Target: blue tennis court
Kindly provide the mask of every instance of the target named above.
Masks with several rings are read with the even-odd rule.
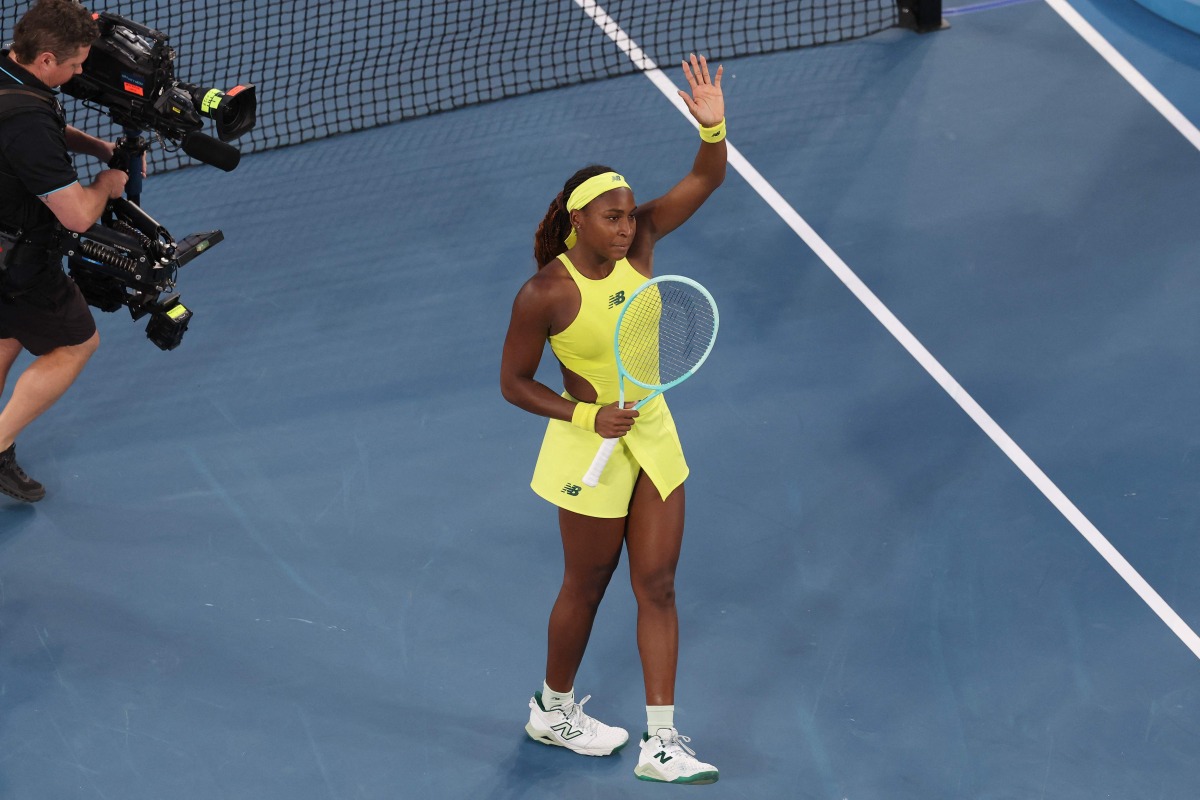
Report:
[[[0,503],[0,798],[622,798],[688,791],[721,798],[795,797],[815,800],[1193,798],[1200,778],[1200,677],[1191,629],[1200,619],[1200,369],[1200,282],[1194,209],[1200,206],[1200,152],[1047,4],[1030,1],[947,14],[951,29],[923,37],[897,28],[850,42],[724,61],[730,142],[829,249],[815,251],[738,171],[689,222],[657,247],[656,269],[701,280],[721,307],[721,333],[708,364],[670,399],[691,467],[687,532],[677,581],[681,634],[676,719],[701,757],[722,769],[715,786],[680,790],[635,781],[636,751],[595,759],[536,744],[524,734],[527,699],[543,678],[546,620],[562,575],[555,511],[527,488],[545,422],[503,402],[498,387],[499,354],[514,293],[533,272],[532,234],[565,178],[586,163],[612,163],[644,200],[665,193],[691,165],[697,135],[651,82],[637,74],[494,102],[246,157],[230,175],[205,167],[150,176],[143,203],[175,235],[221,227],[227,241],[183,270],[179,289],[195,317],[180,349],[160,353],[124,312],[99,316],[103,345],[69,395],[21,437],[22,463],[49,491],[37,506]],[[1200,122],[1200,40],[1125,0],[1081,0],[1075,7],[1194,125]],[[622,566],[603,604],[576,687],[598,718],[640,732],[645,708],[634,631],[635,604]],[[831,252],[962,389],[953,397],[829,266]],[[1066,515],[991,436],[1000,430],[1078,512]],[[1114,551],[1181,621],[1173,628],[1112,564]],[[964,395],[988,415],[990,431],[964,410]],[[562,385],[549,354],[542,364],[547,385]],[[1080,533],[1101,532],[1110,553]]]

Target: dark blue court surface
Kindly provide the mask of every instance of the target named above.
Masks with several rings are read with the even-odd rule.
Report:
[[[545,624],[562,569],[554,511],[527,488],[544,422],[504,403],[498,391],[499,354],[513,295],[532,270],[532,234],[566,176],[589,162],[613,164],[645,200],[665,192],[691,164],[697,136],[645,77],[635,76],[510,100],[250,157],[231,175],[200,167],[149,179],[144,204],[174,233],[222,227],[228,240],[183,270],[180,290],[196,316],[179,350],[159,353],[124,313],[101,317],[102,348],[68,396],[20,438],[21,462],[49,491],[38,506],[0,505],[0,797],[8,799],[625,798],[693,792],[716,798],[859,800],[1194,799],[1200,782],[1200,670],[1190,650],[738,174],[657,252],[656,269],[700,279],[720,304],[721,335],[705,369],[670,398],[690,461],[688,528],[678,582],[682,635],[676,722],[722,779],[711,788],[675,789],[635,781],[636,749],[593,760],[526,739],[526,702],[543,677]],[[1200,154],[1045,4],[1027,3],[955,17],[950,31],[922,37],[893,30],[858,42],[725,63],[731,141],[1184,619],[1200,621],[1200,370],[1200,274],[1195,261]],[[597,717],[640,734],[645,715],[631,591],[618,578],[603,606],[576,689]],[[1195,59],[1158,60],[1178,106],[1199,120]]]

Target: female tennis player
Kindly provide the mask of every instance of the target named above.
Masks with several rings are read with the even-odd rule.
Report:
[[[539,270],[517,293],[503,351],[500,388],[513,405],[550,419],[531,483],[536,493],[558,507],[565,566],[563,582],[549,619],[547,664],[543,687],[531,698],[527,733],[536,740],[596,757],[615,753],[628,742],[627,731],[601,723],[581,710],[588,697],[575,701],[575,680],[601,599],[625,547],[637,606],[637,640],[645,683],[647,723],[635,776],[643,780],[697,784],[717,781],[718,769],[697,759],[674,725],[674,694],[678,649],[674,579],[684,529],[684,482],[689,473],[672,417],[662,394],[636,411],[627,385],[627,403],[618,408],[618,375],[613,339],[622,303],[652,275],[654,244],[686,221],[724,180],[727,160],[721,66],[712,78],[705,58],[692,55],[682,68],[691,92],[678,92],[701,127],[701,146],[689,173],[662,197],[638,205],[625,178],[607,167],[592,166],[575,173],[553,201],[535,236],[534,256]],[[561,367],[565,391],[560,394],[534,379],[547,339]],[[596,488],[581,482],[603,438],[622,437]]]

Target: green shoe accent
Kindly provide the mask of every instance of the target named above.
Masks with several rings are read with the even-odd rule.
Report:
[[[719,778],[719,773],[711,773],[705,772],[692,776],[679,778],[672,781],[664,781],[653,777],[645,776],[635,773],[635,777],[639,780],[653,782],[659,782],[688,785],[704,785],[718,782]]]

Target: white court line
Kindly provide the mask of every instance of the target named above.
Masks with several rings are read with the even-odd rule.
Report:
[[[1169,122],[1196,148],[1200,150],[1200,130],[1190,121],[1168,100],[1065,0],[1045,0],[1049,5]]]
[[[966,391],[791,206],[727,140],[729,163],[814,252],[860,301],[1026,476],[1193,653],[1200,659],[1200,638],[1139,574],[1105,537]],[[574,0],[644,73],[693,125],[699,127],[678,94],[678,89],[594,0]]]

